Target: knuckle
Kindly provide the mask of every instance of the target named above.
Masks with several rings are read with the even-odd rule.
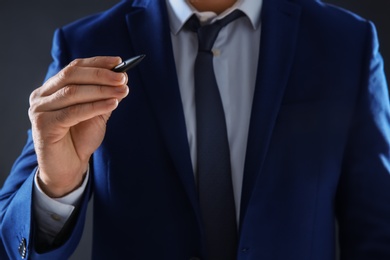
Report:
[[[83,59],[78,58],[70,62],[68,66],[72,67],[73,66],[79,66],[81,64],[82,60]]]
[[[36,120],[34,120],[35,116],[35,112],[33,108],[30,106],[28,109],[28,116],[30,120],[31,124],[32,123]]]
[[[103,77],[103,70],[99,68],[96,68],[94,71],[94,77],[98,78],[99,80],[99,78]]]
[[[36,90],[32,91],[29,97],[29,103],[31,107],[35,102],[36,99],[38,95],[38,89],[34,89]]]
[[[72,105],[74,106],[70,106],[59,111],[58,112],[56,115],[56,121],[63,125],[67,124],[67,123],[75,121],[75,119],[79,117],[82,112],[81,110],[82,110],[83,105]]]
[[[30,94],[29,99],[29,115],[38,111],[40,107],[42,102],[41,98],[40,89],[36,89]]]
[[[55,118],[54,118],[56,122],[62,124],[66,122],[66,121],[72,113],[72,110],[74,110],[74,107],[69,107],[65,109],[63,109],[61,110],[56,113]]]
[[[60,80],[65,80],[71,76],[74,72],[75,71],[75,67],[73,66],[68,66],[66,67],[60,71],[57,75]]]
[[[94,57],[92,57],[91,60],[92,63],[96,63],[99,62],[100,58],[101,57],[96,56]]]
[[[72,115],[77,115],[80,111],[80,107],[82,106],[78,105],[73,105],[75,106],[71,106],[63,110],[64,115],[66,115],[68,117]]]
[[[68,85],[64,87],[59,91],[58,92],[60,96],[60,97],[67,98],[71,97],[75,95],[76,95],[76,94],[78,90],[76,86],[74,85]]]
[[[45,113],[39,112],[37,113],[32,113],[30,116],[30,120],[33,126],[35,126],[36,129],[42,129],[47,126],[47,123]]]
[[[106,88],[104,86],[100,85],[99,84],[98,89],[99,94],[103,96],[105,94],[106,90]]]
[[[30,102],[30,105],[28,109],[28,113],[30,117],[37,112],[37,106],[35,102]]]

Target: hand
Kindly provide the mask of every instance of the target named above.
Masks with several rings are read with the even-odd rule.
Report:
[[[100,145],[104,137],[106,129],[106,124],[113,110],[117,107],[119,102],[128,95],[127,77],[126,73],[115,73],[110,70],[122,60],[118,57],[93,57],[95,58],[79,59],[75,60],[57,74],[48,80],[44,85],[32,92],[30,99],[29,117],[32,124],[32,132],[39,168],[40,186],[46,194],[52,197],[61,197],[74,190],[81,184],[88,165],[89,160],[92,154]]]

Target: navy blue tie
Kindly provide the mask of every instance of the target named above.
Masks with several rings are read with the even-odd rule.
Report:
[[[197,181],[199,196],[199,200],[204,227],[205,240],[208,259],[213,260],[228,260],[236,258],[237,246],[237,229],[236,214],[232,183],[230,159],[230,152],[227,134],[225,116],[222,103],[213,68],[213,57],[212,48],[219,32],[225,25],[243,15],[243,12],[236,10],[226,17],[211,24],[201,26],[197,17],[193,15],[186,24],[190,30],[195,31],[198,36],[198,52],[195,63],[195,90],[196,112],[197,134]]]

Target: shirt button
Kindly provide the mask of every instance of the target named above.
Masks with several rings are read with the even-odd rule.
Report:
[[[57,221],[61,221],[62,218],[60,218],[62,217],[57,214],[54,213],[49,216],[53,219],[51,220]]]
[[[215,57],[220,56],[221,52],[220,49],[212,49],[213,56]]]

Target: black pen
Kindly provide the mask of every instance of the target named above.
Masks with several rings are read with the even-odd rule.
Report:
[[[124,61],[113,68],[112,71],[117,72],[125,72],[132,68],[142,61],[145,57],[147,55],[141,54],[143,55],[136,56]]]

